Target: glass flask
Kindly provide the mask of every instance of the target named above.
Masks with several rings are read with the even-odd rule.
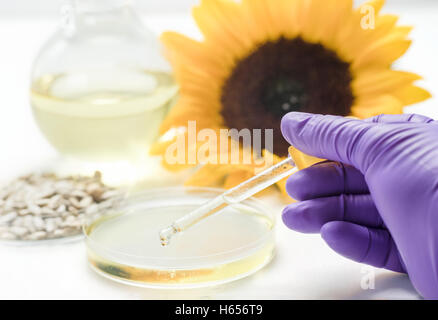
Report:
[[[159,126],[175,97],[178,89],[170,73],[170,68],[161,54],[159,42],[153,34],[144,27],[130,0],[71,0],[63,9],[63,23],[43,47],[37,57],[32,70],[31,93],[31,102],[35,119],[40,129],[46,138],[62,155],[81,160],[102,162],[138,160],[147,156],[149,146],[157,139]]]

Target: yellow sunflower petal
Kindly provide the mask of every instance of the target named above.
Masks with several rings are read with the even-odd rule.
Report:
[[[149,154],[154,156],[166,154],[165,153],[168,147],[176,141],[176,137],[171,140],[165,141],[159,141],[153,144],[150,149],[149,152]]]
[[[229,173],[225,180],[224,185],[224,189],[229,189],[234,187],[247,180],[254,176],[254,174],[253,170],[244,170],[240,169],[233,172]]]
[[[376,39],[378,39],[389,34],[393,29],[395,27],[399,17],[395,15],[386,14],[378,17],[376,23],[375,21],[376,25],[374,30],[370,31],[370,39],[368,39],[368,41],[372,41]]]
[[[197,57],[206,61],[208,57],[203,55],[202,43],[199,42],[181,34],[174,32],[169,31],[163,33],[160,38],[161,42],[169,49],[166,53],[168,58],[172,60],[175,59],[180,59],[187,58],[191,60]]]
[[[366,2],[365,3],[364,5],[372,6],[374,8],[376,16],[378,14],[384,5],[385,4],[385,0],[370,0]]]
[[[306,154],[297,149],[293,146],[290,146],[288,150],[288,151],[290,155],[294,161],[298,169],[301,170],[311,166],[325,160],[318,158],[314,157]]]
[[[195,167],[198,164],[194,163],[190,163],[188,160],[188,153],[194,149],[187,146],[187,138],[183,135],[178,136],[174,137],[174,139],[170,139],[167,141],[160,141],[154,144],[151,149],[150,152],[151,155],[162,155],[162,159],[161,163],[164,168],[170,171],[175,172]],[[183,154],[178,154],[178,149],[173,148],[169,150],[181,137],[186,141],[184,147]],[[174,154],[170,156],[169,152]]]
[[[228,0],[202,0],[200,5],[192,9],[193,16],[196,22],[206,39],[206,43],[211,46],[216,50],[221,51],[223,59],[229,59],[228,63],[232,63],[235,57],[242,55],[242,53],[247,52],[252,43],[246,28],[240,22],[240,7],[236,2]]]
[[[205,101],[212,101],[212,103],[207,107],[211,110],[219,110],[221,105],[218,101],[220,98],[220,90],[215,88],[208,90],[209,86],[202,87],[200,84],[192,83],[190,85],[188,84],[180,88],[179,92],[182,97],[191,97],[186,99],[184,98],[188,105],[203,105],[205,108]]]
[[[270,14],[268,2],[272,0],[242,0],[241,4],[242,8],[244,23],[248,26],[251,33],[251,37],[255,44],[268,40],[275,40],[278,36],[278,30],[275,30],[274,25],[273,18]]]
[[[398,17],[389,15],[377,17],[375,23],[375,28],[371,29],[361,30],[359,35],[358,32],[351,32],[348,38],[344,39],[345,43],[345,49],[353,57],[357,57],[359,54],[378,41],[387,36],[393,34]]]
[[[284,34],[292,38],[297,36],[301,36],[304,26],[306,22],[306,14],[308,6],[308,0],[295,0],[297,1],[284,0],[285,4],[284,5],[285,10],[284,12],[289,16],[285,18],[287,19],[290,30],[287,30]],[[342,1],[344,0],[339,0]]]
[[[160,133],[163,134],[172,128],[181,127],[186,127],[189,121],[198,120],[205,122],[209,120],[202,118],[208,115],[200,109],[194,108],[181,103],[178,103],[171,111],[167,117],[163,121],[160,126]]]
[[[160,130],[162,134],[166,133],[169,129],[174,128],[183,127],[187,127],[188,121],[196,121],[197,129],[210,128],[214,128],[217,124],[222,122],[222,120],[212,117],[209,119],[200,119],[201,115],[194,114],[194,115],[187,116],[183,115],[178,117],[169,118],[161,125]]]
[[[178,101],[174,107],[169,111],[168,118],[182,117],[186,117],[186,122],[189,120],[207,120],[202,118],[198,118],[199,116],[204,117],[214,117],[219,114],[217,109],[212,106],[211,108],[206,108],[202,103],[199,98],[182,97]]]
[[[336,1],[335,8],[336,9],[332,10],[331,9],[332,19],[327,20],[325,25],[318,24],[320,29],[324,30],[324,32],[321,41],[329,48],[336,50],[337,46],[336,39],[339,33],[339,30],[345,27],[344,22],[350,17],[353,4],[353,0],[342,0],[340,1]],[[334,5],[331,1],[332,6]]]
[[[185,185],[189,186],[210,187],[214,187],[223,185],[226,176],[229,172],[233,170],[232,168],[228,166],[208,165],[204,165],[193,175],[185,182]]]
[[[377,66],[388,67],[408,50],[412,42],[411,40],[402,39],[399,37],[389,36],[379,41],[378,41],[362,52],[354,61],[352,65],[352,69],[356,70],[364,68],[369,68]]]
[[[383,96],[373,97],[369,99],[365,99],[362,101],[358,101],[356,105],[352,107],[351,111],[353,111],[351,115],[362,119],[369,118],[381,114],[399,114],[403,113],[403,105],[400,100],[395,97],[391,95],[381,95]]]
[[[227,74],[224,69],[220,71],[214,69],[219,69],[219,67],[212,68],[208,69],[202,65],[197,67],[192,66],[193,60],[190,64],[180,63],[174,64],[174,76],[177,82],[180,83],[180,88],[184,88],[191,87],[195,85],[209,91],[213,91],[214,92],[220,89],[224,78]]]
[[[413,73],[393,70],[389,69],[377,70],[370,69],[356,75],[355,79],[352,83],[353,92],[358,96],[366,95],[371,94],[377,94],[385,92],[391,92],[401,87],[405,87],[410,84],[417,80],[422,78],[418,75]]]
[[[285,178],[281,180],[276,184],[282,194],[287,195],[288,195],[287,191],[286,190],[286,185],[288,178]]]
[[[207,71],[212,70],[216,71],[213,73],[220,73],[220,70],[224,63],[214,55],[209,55],[205,48],[204,44],[175,32],[164,32],[161,36],[161,40],[166,47],[165,54],[172,64],[178,65],[180,64],[184,65],[188,63],[190,64],[196,61],[198,68],[196,69],[204,69]]]
[[[396,34],[401,38],[406,37],[410,34],[413,29],[413,26],[398,26],[394,28],[392,32],[395,34]]]
[[[355,51],[349,47],[357,47],[356,42],[360,39],[364,40],[364,35],[365,31],[361,27],[361,23],[362,15],[359,10],[353,11],[349,10],[343,20],[341,24],[338,24],[337,29],[334,35],[332,48],[339,53],[342,57],[348,61],[351,61],[354,56]]]
[[[301,1],[279,0],[273,0],[265,2],[270,17],[274,17],[270,20],[273,25],[273,29],[277,31],[272,35],[275,36],[284,35],[292,38],[297,35],[297,24],[295,19],[293,19],[293,15],[296,14],[297,7]]]
[[[405,106],[421,102],[428,99],[432,97],[432,95],[426,90],[422,88],[415,86],[406,86],[408,87],[404,87],[394,90],[392,93],[395,97],[399,99]]]
[[[359,18],[352,13],[352,1],[348,0],[326,1],[328,0],[308,0],[302,10],[301,14],[303,21],[301,31],[305,40],[315,43],[322,42],[332,48],[332,42],[334,34],[345,28],[345,20],[353,19],[350,21],[355,21]],[[328,20],[327,17],[331,17]]]
[[[360,6],[354,13],[349,13],[345,19],[344,23],[339,26],[332,47],[339,51],[341,56],[348,61],[352,61],[359,54],[368,48],[368,47],[382,38],[394,33],[392,29],[393,29],[397,21],[398,17],[393,15],[379,15],[379,12],[385,1],[375,0],[377,1],[369,1]],[[367,16],[371,14],[374,18],[373,25],[368,26]],[[374,8],[374,12],[369,12],[370,5]]]
[[[165,169],[171,172],[176,172],[189,169],[195,167],[195,165],[190,165],[186,163],[182,164],[177,163],[175,164],[171,164],[166,161],[165,158],[163,158],[161,164]]]

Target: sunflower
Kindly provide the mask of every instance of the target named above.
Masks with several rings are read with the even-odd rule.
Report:
[[[163,155],[168,146],[180,135],[185,135],[188,121],[196,120],[197,129],[210,128],[217,131],[224,128],[274,129],[274,143],[273,150],[266,150],[276,162],[287,156],[288,144],[281,136],[280,121],[283,115],[291,111],[298,111],[365,118],[383,113],[390,114],[402,114],[404,106],[422,101],[430,97],[428,92],[413,83],[421,78],[413,73],[394,70],[391,65],[407,51],[412,42],[407,37],[412,28],[397,25],[398,16],[380,13],[384,0],[369,1],[354,10],[352,0],[243,0],[239,2],[230,0],[202,0],[200,5],[193,9],[193,16],[203,35],[203,40],[198,41],[175,32],[166,32],[162,36],[167,56],[173,67],[175,77],[180,86],[180,98],[161,126],[162,137],[150,152]],[[187,184],[231,187],[254,174],[254,165],[208,165],[200,168]],[[197,165],[169,165],[164,158],[163,163],[167,168],[175,170]],[[284,190],[284,181],[278,185]]]

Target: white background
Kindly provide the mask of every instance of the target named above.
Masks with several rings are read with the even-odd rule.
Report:
[[[4,13],[18,15],[22,16],[27,14],[32,15],[42,15],[44,16],[57,14],[57,7],[70,1],[68,0],[38,0],[34,1],[30,0],[15,0],[11,1],[3,0],[0,6]],[[185,12],[188,12],[193,5],[200,2],[197,0],[135,0],[142,12],[153,13]],[[406,4],[414,6],[418,6],[424,4],[429,4],[435,1],[433,0],[387,0],[387,7],[391,9],[400,5]],[[356,3],[364,2],[364,0],[355,0]]]
[[[28,247],[15,247],[0,245],[0,298],[206,298],[229,299],[276,298],[418,298],[406,276],[376,269],[376,290],[361,291],[360,284],[366,270],[359,264],[347,260],[332,252],[317,235],[302,235],[286,230],[279,220],[277,229],[278,241],[278,255],[274,262],[253,277],[229,285],[206,290],[192,290],[181,292],[150,290],[126,287],[100,278],[87,268],[85,256],[85,248],[81,242],[67,245],[60,245]],[[62,0],[0,0],[0,182],[55,158],[55,153],[45,141],[34,124],[28,100],[29,75],[33,59],[43,43],[57,26],[59,9]],[[416,72],[425,77],[421,84],[434,94],[438,94],[437,46],[438,32],[438,1],[389,0],[386,11],[400,14],[402,23],[416,26],[412,36],[414,43],[411,49],[397,64],[397,68]],[[151,1],[139,0],[141,11],[147,25],[157,34],[166,29],[179,30],[190,35],[198,35],[198,31],[188,15],[190,4],[198,2],[190,0],[171,0]],[[425,114],[438,119],[438,101],[434,98],[427,102],[407,109],[407,111]],[[284,204],[277,199],[269,199],[272,204],[272,210],[278,214]]]

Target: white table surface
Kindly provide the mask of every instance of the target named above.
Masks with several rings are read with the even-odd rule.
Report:
[[[277,255],[271,264],[253,276],[230,284],[209,289],[187,290],[182,291],[154,290],[125,286],[103,278],[95,274],[87,265],[84,245],[81,241],[69,244],[27,246],[23,247],[0,245],[0,299],[18,298],[65,299],[73,298],[92,299],[256,299],[359,299],[363,298],[380,299],[414,299],[419,298],[406,276],[382,270],[370,268],[348,260],[331,251],[318,235],[303,235],[287,230],[281,222],[280,213],[284,203],[278,198],[272,197],[268,200],[277,216]],[[40,165],[44,165],[56,158],[56,153],[44,139],[34,123],[29,105],[28,90],[31,64],[39,48],[56,26],[56,20],[37,18],[4,17],[0,14],[0,180],[6,180]],[[432,2],[428,9],[400,7],[398,12],[405,15],[401,21],[417,26],[412,35],[415,41],[410,51],[398,64],[399,68],[417,72],[426,78],[421,84],[434,93],[438,93],[438,75],[437,68],[438,46],[436,42],[438,25],[435,15],[438,6]],[[184,16],[155,16],[147,19],[151,29],[158,33],[165,28],[183,30],[188,34],[198,34],[192,22]],[[438,106],[435,98],[423,104],[409,108],[409,112],[421,113],[438,119]],[[361,290],[361,281],[370,270],[375,273],[375,290]]]

